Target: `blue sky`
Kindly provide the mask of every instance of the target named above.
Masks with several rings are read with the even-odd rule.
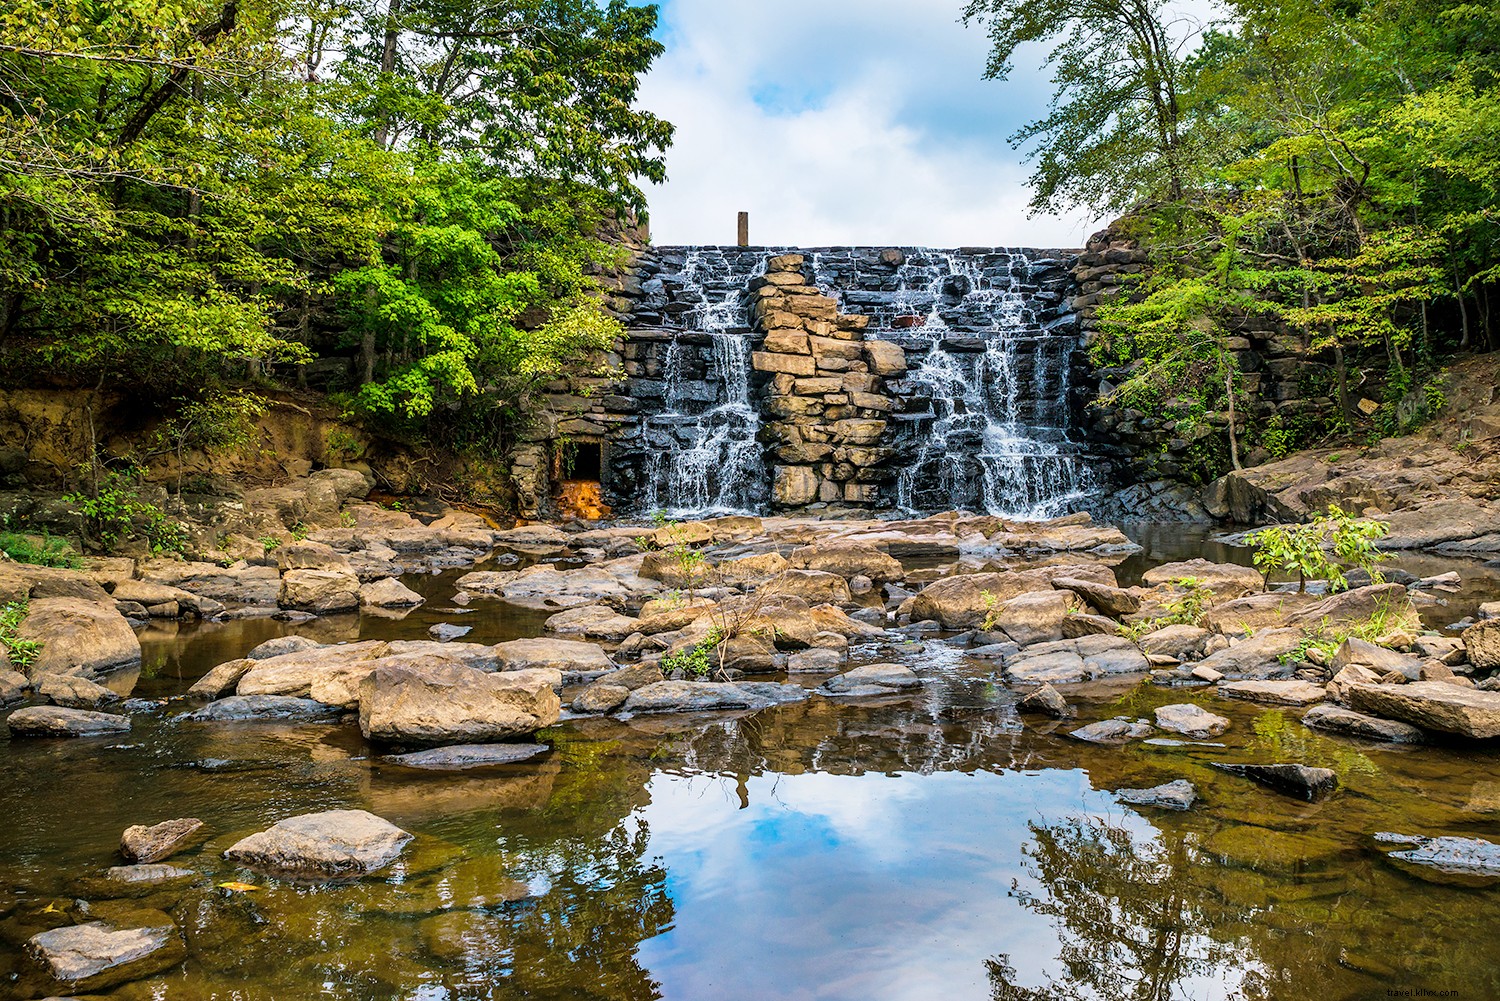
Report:
[[[1027,218],[1029,166],[1005,137],[1044,110],[1050,93],[1040,48],[1019,53],[1013,78],[1003,83],[982,80],[988,47],[982,28],[960,25],[961,0],[663,0],[659,36],[668,48],[643,84],[641,103],[679,126],[665,185],[648,191],[654,240],[660,244],[733,242],[737,211],[751,212],[752,242],[775,245],[865,244],[1078,246],[1103,222],[1089,213]]]

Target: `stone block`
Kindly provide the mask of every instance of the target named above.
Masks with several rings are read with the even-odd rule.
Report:
[[[868,315],[856,314],[847,314],[837,316],[837,324],[843,330],[851,332],[861,332],[868,328],[871,319]]]
[[[805,466],[776,466],[773,473],[773,499],[776,504],[783,507],[795,507],[811,503],[818,497],[819,481],[815,473]]]
[[[843,485],[844,500],[848,503],[861,504],[875,504],[878,500],[878,484],[851,482]]]
[[[856,363],[838,357],[823,357],[815,360],[815,369],[825,372],[845,372],[853,369]]]
[[[834,376],[825,376],[795,380],[795,392],[800,395],[821,395],[841,392],[844,388],[844,380]]]
[[[851,361],[859,360],[863,354],[862,346],[856,343],[824,337],[810,336],[809,343],[812,354],[816,357],[836,357]]]
[[[767,268],[768,272],[799,272],[805,263],[806,257],[801,254],[784,254],[772,258],[768,261]]]
[[[783,270],[779,271],[770,271],[764,276],[764,280],[771,285],[783,286],[806,285],[807,281],[804,275],[799,270]]]
[[[853,392],[848,394],[849,402],[856,407],[864,409],[887,412],[891,410],[891,402],[886,397],[870,393],[860,392]]]
[[[762,347],[765,352],[796,354],[810,354],[809,339],[805,332],[788,326],[768,330]]]
[[[854,445],[876,445],[887,428],[887,422],[882,420],[866,420],[854,419],[837,421],[832,428],[835,439],[842,443]]]
[[[871,371],[878,376],[890,376],[899,375],[907,371],[905,352],[899,345],[884,341],[865,341],[863,345],[864,353],[869,361]]]
[[[818,366],[812,356],[757,351],[752,353],[752,366],[757,371],[790,374],[800,376],[810,376],[815,374]]]

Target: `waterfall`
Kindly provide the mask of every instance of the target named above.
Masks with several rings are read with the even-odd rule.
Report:
[[[985,255],[915,253],[897,270],[897,288],[887,309],[876,314],[918,360],[905,379],[911,400],[926,405],[904,415],[905,456],[896,483],[896,506],[911,513],[947,508],[981,508],[989,513],[1021,519],[1055,517],[1080,505],[1096,487],[1091,469],[1070,437],[1070,371],[1075,342],[1070,332],[1052,333],[1039,323],[1032,260],[1020,251]]]
[[[757,437],[762,421],[750,398],[750,340],[743,294],[748,281],[764,272],[768,256],[720,248],[689,248],[674,281],[672,296],[681,327],[667,345],[663,365],[665,411],[642,418],[649,449],[645,459],[641,507],[647,511],[663,510],[674,516],[740,512],[756,509],[764,492],[766,475]],[[707,371],[699,384],[692,384],[684,372],[685,343],[706,338],[709,349]]]

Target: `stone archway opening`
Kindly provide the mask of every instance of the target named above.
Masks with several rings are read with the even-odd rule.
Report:
[[[607,460],[605,443],[599,440],[580,440],[568,439],[554,442],[552,480],[555,485],[554,503],[558,515],[565,519],[597,520],[610,517],[613,509],[604,501],[602,484]]]

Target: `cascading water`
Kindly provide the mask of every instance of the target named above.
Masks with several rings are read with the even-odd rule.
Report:
[[[747,282],[764,272],[766,257],[713,248],[691,248],[673,281],[669,295],[680,319],[680,333],[668,342],[663,365],[665,411],[642,418],[648,448],[640,507],[676,515],[722,513],[755,509],[764,491],[765,469],[757,437],[762,423],[750,397],[750,339],[742,296]],[[691,335],[707,339],[708,367],[700,383],[691,385],[684,375],[683,355]]]
[[[1032,288],[1033,262],[1022,252],[976,256],[916,253],[897,271],[897,287],[887,315],[877,315],[907,345],[910,356],[925,352],[906,377],[910,396],[920,407],[898,418],[907,424],[905,457],[896,483],[896,506],[910,512],[950,508],[981,508],[993,514],[1023,519],[1060,516],[1087,499],[1095,487],[1094,476],[1069,436],[1070,370],[1075,342],[1070,332],[1054,333],[1040,325]]]

